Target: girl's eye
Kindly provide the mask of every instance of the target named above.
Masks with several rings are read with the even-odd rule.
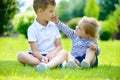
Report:
[[[80,32],[81,30],[81,28],[79,27]]]

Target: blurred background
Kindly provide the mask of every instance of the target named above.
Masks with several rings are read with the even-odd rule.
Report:
[[[56,0],[57,5],[56,6],[55,13],[58,15],[59,19],[73,29],[75,29],[76,26],[81,18],[81,17],[85,16],[92,17],[96,18],[99,22],[101,27],[100,30],[99,35],[100,33],[100,40],[111,40],[109,39],[116,40],[120,40],[120,0]],[[27,38],[27,28],[31,25],[34,20],[35,16],[35,14],[32,6],[33,0],[0,0],[0,37],[19,37],[19,35],[24,35],[25,38]],[[66,38],[67,37],[63,34],[62,33],[62,37]]]

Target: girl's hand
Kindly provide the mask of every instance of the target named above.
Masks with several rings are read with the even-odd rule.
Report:
[[[89,44],[90,48],[91,49],[95,51],[97,51],[97,47],[94,43],[90,42]]]
[[[58,24],[59,22],[59,20],[55,14],[53,14],[51,18],[54,23]]]
[[[49,59],[49,62],[55,55],[56,54],[52,52],[48,54],[47,55],[46,57]]]

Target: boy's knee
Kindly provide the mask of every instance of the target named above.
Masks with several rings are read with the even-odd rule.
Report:
[[[23,59],[24,53],[23,52],[19,52],[17,56],[18,61],[21,61]]]
[[[60,53],[61,53],[65,56],[67,57],[68,56],[68,52],[65,50],[61,50]]]

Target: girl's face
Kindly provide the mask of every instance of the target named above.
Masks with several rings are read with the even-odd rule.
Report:
[[[86,35],[84,28],[83,30],[83,26],[79,25],[75,27],[77,28],[76,29],[75,32],[76,30],[76,35],[78,35],[78,36],[86,38],[87,37],[87,33]]]

